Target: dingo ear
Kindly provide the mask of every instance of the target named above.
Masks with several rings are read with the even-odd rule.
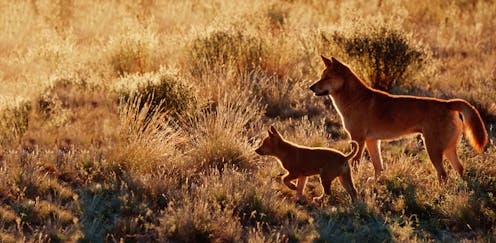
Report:
[[[269,134],[273,137],[281,138],[281,136],[279,132],[271,125],[269,132]]]
[[[332,63],[335,65],[339,66],[343,66],[345,65],[340,62],[340,61],[333,57],[331,57]]]
[[[332,65],[332,61],[322,55],[321,56],[321,57],[326,67],[331,67]]]
[[[270,126],[268,131],[270,135],[274,135],[276,132],[277,134],[277,132],[273,125]]]

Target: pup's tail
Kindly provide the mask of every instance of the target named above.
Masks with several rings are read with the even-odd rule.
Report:
[[[350,142],[352,146],[352,151],[345,157],[347,161],[348,161],[353,158],[357,155],[359,149],[359,145],[356,141],[352,140]]]
[[[462,99],[452,99],[448,101],[449,108],[452,110],[455,110],[461,113],[463,117],[464,129],[464,133],[466,138],[474,149],[480,153],[488,141],[488,136],[486,131],[485,126],[479,113],[473,106],[466,101]]]

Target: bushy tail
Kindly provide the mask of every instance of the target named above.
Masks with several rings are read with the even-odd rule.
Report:
[[[450,109],[455,110],[461,113],[463,117],[464,129],[465,136],[471,145],[477,152],[481,152],[486,144],[488,140],[488,136],[486,131],[485,126],[479,113],[473,106],[466,101],[461,99],[453,99],[448,101]]]
[[[358,152],[359,148],[359,146],[357,142],[353,140],[350,141],[350,142],[352,146],[352,151],[345,157],[348,161],[356,156]]]

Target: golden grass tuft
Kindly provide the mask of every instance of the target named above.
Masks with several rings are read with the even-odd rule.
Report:
[[[249,143],[250,135],[259,122],[261,115],[261,110],[257,103],[256,99],[245,94],[240,96],[235,97],[231,95],[227,95],[218,103],[213,105],[213,107],[200,110],[197,114],[193,114],[184,125],[187,133],[191,135],[191,151],[189,152],[191,157],[191,166],[202,171],[212,167],[216,168],[220,170],[227,166],[232,166],[240,168],[249,168],[253,167],[252,159],[253,155],[253,148]]]

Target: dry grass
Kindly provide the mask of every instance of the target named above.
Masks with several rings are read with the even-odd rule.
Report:
[[[87,1],[9,0],[0,3],[0,199],[0,241],[79,241],[83,242],[126,241],[200,241],[259,242],[332,241],[496,241],[496,147],[494,142],[496,118],[496,26],[494,22],[496,4],[490,1],[302,1],[263,0],[243,1]],[[370,66],[371,62],[356,54],[356,48],[366,48],[380,56],[419,52],[423,62],[401,60],[391,63],[399,70],[386,70],[400,77],[385,86],[390,92],[448,98],[466,98],[480,110],[490,134],[490,143],[482,154],[476,154],[462,139],[458,151],[466,169],[461,179],[447,162],[449,179],[446,185],[438,185],[435,172],[419,139],[415,137],[382,144],[386,168],[384,182],[377,184],[367,184],[373,170],[367,155],[353,176],[361,201],[353,206],[341,186],[332,185],[332,195],[320,205],[295,203],[293,192],[280,183],[281,169],[274,159],[257,156],[253,151],[272,123],[291,141],[310,146],[327,146],[348,152],[349,144],[339,118],[327,99],[314,97],[307,87],[319,76],[322,66],[319,55],[332,55],[349,63],[359,74],[372,83],[390,74]],[[309,198],[322,192],[317,177],[309,179],[306,193]],[[387,52],[383,47],[399,47],[398,52]],[[371,44],[361,46],[356,41]]]

